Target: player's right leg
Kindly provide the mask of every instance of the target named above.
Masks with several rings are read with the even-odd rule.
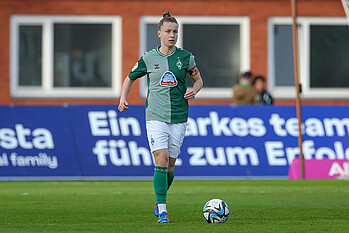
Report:
[[[169,161],[167,177],[167,181],[168,185],[167,186],[167,190],[169,189],[174,179],[174,168],[176,160],[176,158],[171,158],[170,156]],[[159,214],[158,205],[156,201],[153,211],[155,216],[158,217],[159,217]]]
[[[169,157],[168,163],[167,182],[167,190],[168,190],[172,183],[174,179],[174,169],[177,158],[185,135],[187,123],[182,123],[178,124],[166,124],[168,128],[168,149],[167,153]],[[167,216],[161,217],[161,212],[163,212],[161,209],[161,205],[158,205],[158,203],[156,203],[154,209],[154,214],[155,216],[159,216],[159,222],[161,222],[160,218],[168,219],[168,217]],[[154,156],[158,156],[155,153]]]
[[[168,184],[167,178],[169,158],[168,153],[168,128],[166,123],[157,121],[147,121],[146,124],[148,140],[150,148],[155,160],[154,177],[153,181],[155,194],[156,198],[156,204],[154,208],[154,212],[155,216],[159,217],[159,222],[169,222],[167,214],[166,206],[167,188]]]
[[[155,158],[154,179],[153,181],[155,194],[156,198],[157,212],[155,210],[153,214],[158,215],[159,219],[159,222],[169,222],[168,216],[167,215],[166,203],[168,180],[167,182],[168,162],[168,150],[166,149],[161,149],[153,152],[154,158]]]

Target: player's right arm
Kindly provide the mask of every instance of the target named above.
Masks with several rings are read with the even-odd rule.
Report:
[[[121,92],[119,105],[118,108],[120,112],[122,112],[128,109],[128,104],[126,100],[127,96],[134,81],[139,78],[147,74],[147,68],[143,59],[143,55],[134,66],[129,74],[125,79],[121,88]]]
[[[120,112],[124,112],[123,111],[128,109],[128,102],[126,100],[127,96],[134,81],[129,78],[129,76],[127,76],[124,81],[122,86],[121,91],[120,100],[118,108]]]

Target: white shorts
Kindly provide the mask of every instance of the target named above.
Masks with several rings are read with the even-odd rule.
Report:
[[[149,145],[151,152],[153,152],[157,150],[162,149],[168,148],[169,157],[173,158],[177,158],[180,152],[180,148],[183,142],[184,136],[185,136],[187,123],[183,123],[173,124],[157,121],[146,121],[147,136]]]

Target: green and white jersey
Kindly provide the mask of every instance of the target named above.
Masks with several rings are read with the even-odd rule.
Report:
[[[145,105],[146,111],[146,121],[154,120],[170,123],[182,123],[187,122],[188,116],[188,101],[184,97],[187,87],[186,77],[188,72],[192,76],[196,75],[198,71],[196,67],[194,56],[189,52],[183,49],[175,47],[174,53],[167,55],[161,54],[157,48],[150,50],[143,55],[135,65],[129,75],[130,80],[135,80],[146,75],[148,84],[148,92]]]

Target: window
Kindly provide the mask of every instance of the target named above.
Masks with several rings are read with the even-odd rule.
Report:
[[[11,96],[21,98],[110,98],[114,98],[119,95],[121,79],[121,17],[77,16],[12,16],[11,21]]]
[[[292,26],[288,25],[276,25],[274,29],[275,40],[274,43],[275,48],[274,52],[275,60],[275,67],[278,67],[275,70],[275,76],[278,77],[275,81],[276,86],[294,86],[294,65],[293,56],[290,56],[290,54],[293,54],[292,28]]]
[[[19,85],[24,86],[28,85],[29,86],[40,86],[42,83],[42,62],[41,64],[42,56],[42,26],[20,26],[19,31],[20,29],[19,58]]]
[[[185,49],[193,53],[200,72],[204,82],[204,87],[197,96],[197,98],[232,98],[232,86],[239,82],[239,74],[243,71],[249,70],[250,66],[249,52],[249,21],[248,17],[186,17],[178,16],[176,18],[179,24],[179,36],[177,46]],[[146,16],[141,19],[140,47],[141,49],[141,54],[160,45],[160,41],[157,35],[158,27],[158,23],[162,18]],[[146,97],[147,85],[145,78],[141,82],[141,96]],[[188,86],[192,86],[192,82],[188,78]]]
[[[338,26],[336,25],[311,25],[310,28],[311,41],[310,54],[310,88],[349,88],[349,30],[347,25]]]
[[[298,17],[299,62],[300,82],[303,88],[303,94],[304,98],[349,98],[349,69],[347,65],[349,61],[349,32],[347,22],[345,18]],[[292,18],[287,18],[276,17],[269,19],[269,49],[268,62],[269,88],[276,98],[295,98],[293,56],[292,33]]]

